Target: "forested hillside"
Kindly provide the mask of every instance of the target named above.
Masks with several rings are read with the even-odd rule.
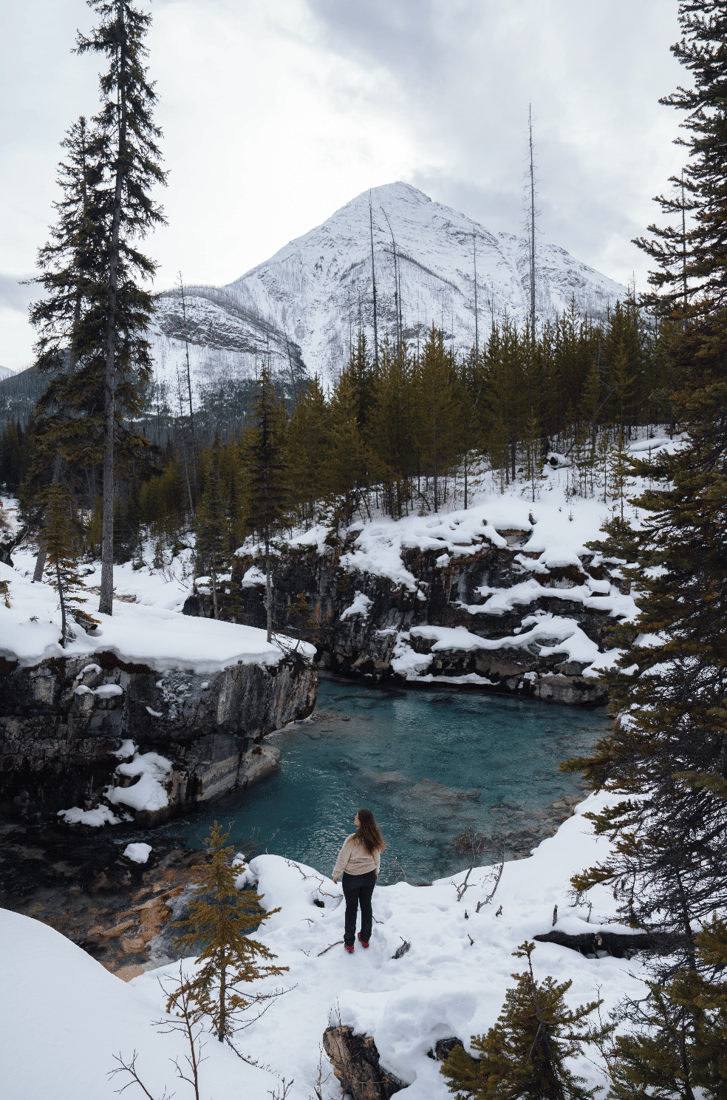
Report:
[[[572,469],[572,494],[623,497],[623,449],[638,426],[665,424],[673,432],[677,422],[669,399],[675,368],[667,353],[671,328],[628,302],[611,310],[601,325],[568,311],[535,335],[508,322],[492,328],[482,347],[458,358],[436,326],[428,331],[417,352],[384,340],[377,365],[364,333],[358,333],[347,367],[327,393],[316,378],[282,391],[265,367],[244,394],[230,392],[218,410],[195,406],[194,395],[185,395],[177,414],[151,418],[155,443],[129,477],[120,479],[116,508],[121,525],[117,553],[128,553],[143,535],[179,532],[195,526],[198,507],[214,497],[228,552],[255,530],[255,503],[250,476],[250,452],[258,427],[258,406],[264,395],[274,396],[275,472],[279,520],[287,526],[311,525],[321,513],[347,521],[381,510],[393,516],[420,510],[439,510],[451,499],[467,506],[472,466],[484,461],[504,486],[525,479],[535,500],[542,466],[549,454]],[[18,492],[22,483],[25,508],[48,475],[31,442],[38,428],[34,422],[24,434],[11,424],[0,439],[0,476],[7,491]],[[98,474],[86,464],[74,474],[72,462],[67,468],[82,508],[92,517],[98,492]],[[88,525],[90,546],[96,545],[93,518]]]

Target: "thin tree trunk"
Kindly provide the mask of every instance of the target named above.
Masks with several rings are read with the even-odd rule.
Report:
[[[221,968],[219,996],[219,1024],[217,1037],[219,1042],[224,1042],[226,1021],[226,956],[223,956],[223,963]]]
[[[266,618],[267,640],[269,644],[272,639],[272,595],[271,568],[268,536],[266,536],[265,545],[266,577]]]
[[[213,553],[212,558],[211,580],[212,584],[213,606],[214,619],[219,620],[219,615],[216,580],[216,561],[215,556]]]
[[[197,456],[192,393],[187,320],[186,315],[186,302],[181,270],[179,277],[182,306],[186,362],[186,373],[188,397],[193,476],[195,499],[198,498]],[[191,506],[191,513],[195,512],[193,506]],[[191,503],[191,492],[190,494],[190,505]],[[187,478],[189,483],[189,474]]]
[[[105,442],[103,462],[103,494],[102,553],[99,613],[111,615],[113,610],[113,552],[115,481],[114,472],[115,394],[115,338],[121,205],[127,123],[127,108],[125,90],[125,57],[121,51],[118,90],[118,100],[120,120],[111,233],[106,335],[106,362],[104,396]]]
[[[474,279],[474,301],[475,323],[475,349],[476,357],[479,357],[479,339],[478,316],[477,272],[476,263],[476,234],[473,228],[473,257]],[[467,506],[465,502],[465,510]]]
[[[531,105],[529,105],[529,148],[530,206],[530,312],[531,331],[534,338],[536,318],[536,296],[535,281],[536,277],[535,258],[536,251],[535,246],[535,188],[533,150]]]
[[[32,583],[39,583],[42,579],[45,564],[46,552],[45,542],[42,537],[39,540],[39,546],[36,558]]]
[[[55,568],[58,588],[61,616],[61,627],[62,631],[61,642],[61,646],[65,648],[67,637],[67,625],[66,606],[64,596],[63,585],[59,566]]]
[[[371,192],[369,196],[370,228],[371,262],[372,278],[373,312],[374,342],[374,352],[375,366],[377,374],[379,369],[378,340],[377,315],[377,296],[375,275],[374,252],[373,230],[371,196]]]

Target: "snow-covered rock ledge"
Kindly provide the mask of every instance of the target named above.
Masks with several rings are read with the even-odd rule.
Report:
[[[267,642],[264,631],[223,622],[191,620],[168,608],[118,602],[113,617],[103,616],[93,636],[76,627],[76,638],[64,650],[60,647],[55,592],[46,585],[32,585],[18,572],[0,565],[9,584],[9,606],[0,605],[0,815],[33,822],[61,815],[69,824],[96,826],[132,818],[141,825],[157,824],[181,809],[258,781],[277,767],[278,750],[259,743],[266,733],[310,714],[315,704],[317,679],[312,645]]]
[[[167,819],[175,811],[258,781],[276,768],[279,750],[259,743],[264,734],[309,714],[315,705],[317,673],[310,661],[280,656],[276,664],[238,663],[212,674],[181,667],[163,674],[103,651],[91,662],[86,658],[51,658],[32,666],[13,666],[6,659],[0,679],[0,813],[7,817],[38,821],[68,810],[63,818],[71,824],[97,825],[133,817],[137,824],[151,825]]]
[[[298,631],[317,646],[319,666],[335,672],[403,683],[465,685],[487,692],[511,694],[569,704],[592,705],[605,701],[607,692],[599,673],[615,659],[608,632],[615,622],[636,615],[636,605],[616,566],[585,545],[597,536],[604,517],[602,503],[583,499],[570,508],[554,488],[552,500],[533,503],[514,497],[491,497],[466,510],[394,520],[384,517],[335,533],[321,526],[280,541],[274,567],[273,618],[281,630]],[[256,547],[251,542],[239,549],[221,612],[258,626],[265,622],[264,579],[256,564]],[[209,616],[212,605],[203,587],[184,606],[188,615]]]

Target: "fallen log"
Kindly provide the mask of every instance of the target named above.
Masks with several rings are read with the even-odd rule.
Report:
[[[675,947],[680,937],[673,934],[656,935],[641,931],[627,932],[610,932],[602,930],[579,934],[570,934],[554,929],[546,934],[534,935],[534,940],[545,943],[552,943],[572,949],[587,957],[597,957],[608,955],[617,958],[630,958],[638,952],[655,953],[669,951]]]

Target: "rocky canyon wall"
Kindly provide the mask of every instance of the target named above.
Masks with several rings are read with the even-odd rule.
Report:
[[[12,819],[36,822],[53,818],[60,812],[75,807],[80,824],[90,823],[80,815],[94,810],[145,825],[160,823],[175,812],[255,781],[276,768],[278,750],[260,743],[266,733],[308,715],[315,705],[317,673],[311,662],[291,655],[270,666],[240,663],[206,676],[183,669],[162,673],[142,665],[128,664],[112,653],[96,653],[91,657],[53,658],[27,668],[6,660],[0,661],[0,814]]]
[[[319,668],[378,680],[475,684],[483,690],[588,706],[606,700],[605,684],[588,670],[596,659],[610,648],[608,633],[625,598],[626,587],[593,552],[565,562],[543,562],[541,554],[523,552],[529,531],[499,531],[505,546],[492,545],[487,539],[454,555],[414,547],[402,549],[401,562],[414,584],[399,583],[396,578],[352,566],[355,532],[327,539],[327,544],[284,549],[275,559],[273,616],[275,628],[316,644]],[[261,627],[265,625],[264,580],[255,558],[240,555],[221,596],[223,617]],[[211,601],[203,583],[185,605],[186,614],[210,615]]]

